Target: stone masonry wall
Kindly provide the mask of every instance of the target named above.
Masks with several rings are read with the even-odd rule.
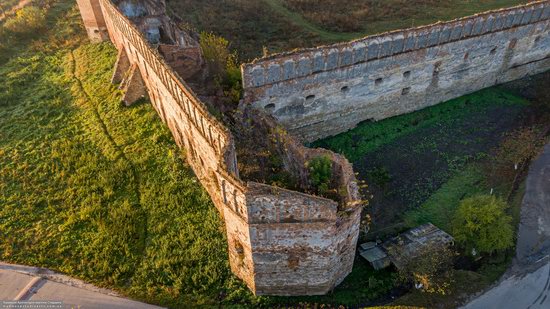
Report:
[[[256,294],[283,295],[301,295],[324,294],[331,290],[351,272],[359,230],[361,205],[351,165],[344,159],[337,161],[342,172],[337,179],[348,193],[344,206],[332,200],[251,182],[244,182],[239,177],[233,137],[227,128],[219,121],[209,114],[205,106],[151,45],[131,21],[126,18],[110,0],[79,0],[79,6],[84,20],[90,19],[90,8],[100,6],[102,14],[101,19],[108,30],[109,37],[119,51],[119,64],[128,62],[134,72],[138,70],[153,105],[163,122],[168,125],[178,145],[187,151],[187,160],[224,219],[227,234],[229,258],[232,271]]]
[[[372,36],[351,42],[275,55],[242,66],[246,103],[271,114],[291,132],[307,141],[312,141],[349,130],[363,120],[378,120],[414,111],[491,86],[545,71],[550,69],[550,1],[546,0],[512,8],[488,12],[448,22]]]

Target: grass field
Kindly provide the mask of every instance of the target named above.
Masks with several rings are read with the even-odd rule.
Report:
[[[387,0],[383,1],[373,0],[360,1],[348,0],[265,0],[273,5],[283,6],[295,14],[299,14],[310,23],[317,25],[322,28],[342,34],[342,39],[350,35],[349,32],[358,32],[364,35],[378,33],[401,28],[406,28],[433,23],[439,21],[451,20],[456,18],[475,14],[480,12],[512,6],[529,2],[525,0],[481,0],[477,1],[459,0]],[[298,19],[294,19],[296,23],[302,23]]]
[[[211,31],[228,39],[232,43],[232,48],[238,50],[241,60],[246,61],[256,57],[262,56],[264,48],[271,53],[287,51],[292,49],[346,41],[377,33],[433,23],[465,16],[488,10],[507,7],[529,2],[525,0],[482,0],[478,1],[458,0],[437,1],[433,0],[417,0],[413,1],[397,0],[387,0],[383,1],[373,0],[359,1],[349,0],[223,0],[167,0],[168,8],[199,31]],[[355,25],[350,28],[345,25],[351,22]]]
[[[364,193],[373,196],[368,211],[372,216],[373,230],[386,227],[400,221],[403,213],[424,203],[457,172],[463,171],[466,166],[487,156],[493,148],[497,147],[504,134],[522,126],[528,109],[528,102],[522,98],[499,88],[490,88],[416,112],[387,119],[377,122],[364,122],[356,128],[340,135],[316,142],[313,146],[327,148],[343,154],[353,163],[355,171],[359,173],[359,178],[367,181],[370,191]]]

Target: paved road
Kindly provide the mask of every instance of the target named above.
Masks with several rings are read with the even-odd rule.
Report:
[[[545,263],[542,267],[524,276],[513,276],[503,281],[496,287],[490,290],[464,307],[470,309],[527,309],[545,309],[550,308],[550,263]]]
[[[531,165],[526,185],[526,193],[523,201],[520,226],[519,230],[517,248],[517,262],[524,265],[528,265],[544,257],[550,253],[550,143],[545,148],[542,155]]]
[[[468,304],[463,308],[472,309],[540,309],[550,309],[550,173],[550,143],[545,148],[543,154],[531,165],[526,185],[526,191],[522,205],[521,220],[519,229],[516,258],[514,264],[505,277],[499,284]]]
[[[7,304],[13,304],[13,301],[31,301],[35,302],[42,301],[62,302],[62,308],[101,309],[107,308],[120,309],[150,309],[161,308],[155,306],[115,296],[114,292],[98,288],[74,279],[43,269],[18,265],[12,265],[4,263],[0,263],[0,308],[10,308]],[[35,308],[41,308],[39,305]],[[52,280],[61,281],[56,282]]]

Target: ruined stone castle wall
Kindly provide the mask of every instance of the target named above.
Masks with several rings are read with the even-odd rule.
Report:
[[[131,21],[124,16],[110,0],[78,0],[84,20],[89,16],[88,7],[99,5],[110,39],[119,51],[118,67],[127,62],[133,73],[138,71],[152,103],[163,122],[167,124],[178,145],[187,151],[186,159],[223,217],[227,234],[229,258],[232,271],[248,285],[255,294],[288,295],[324,294],[331,290],[351,272],[359,230],[361,206],[357,188],[351,165],[341,157],[333,163],[339,170],[335,183],[349,192],[340,203],[332,200],[252,182],[244,182],[239,177],[233,137],[227,128],[209,113],[205,106],[159,53],[147,40]],[[291,153],[288,157],[289,162],[294,159]],[[296,144],[296,150],[304,146]]]
[[[245,102],[265,111],[272,115],[292,133],[301,137],[306,141],[312,141],[349,130],[363,120],[378,120],[414,111],[491,86],[545,71],[550,69],[550,1],[540,1],[521,6],[485,13],[448,22],[372,36],[351,42],[275,55],[242,66],[245,92]]]

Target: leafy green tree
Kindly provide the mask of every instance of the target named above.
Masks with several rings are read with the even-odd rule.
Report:
[[[511,223],[512,219],[505,211],[508,207],[507,203],[501,199],[491,195],[481,195],[465,199],[461,202],[453,220],[453,233],[456,241],[472,252],[476,251],[482,253],[493,253],[494,251],[507,249],[513,246],[513,231]]]
[[[324,195],[328,192],[330,183],[332,176],[332,163],[331,159],[327,155],[323,155],[314,158],[307,162],[307,166],[309,169],[310,175],[310,179],[311,183],[317,192],[317,194]]]

